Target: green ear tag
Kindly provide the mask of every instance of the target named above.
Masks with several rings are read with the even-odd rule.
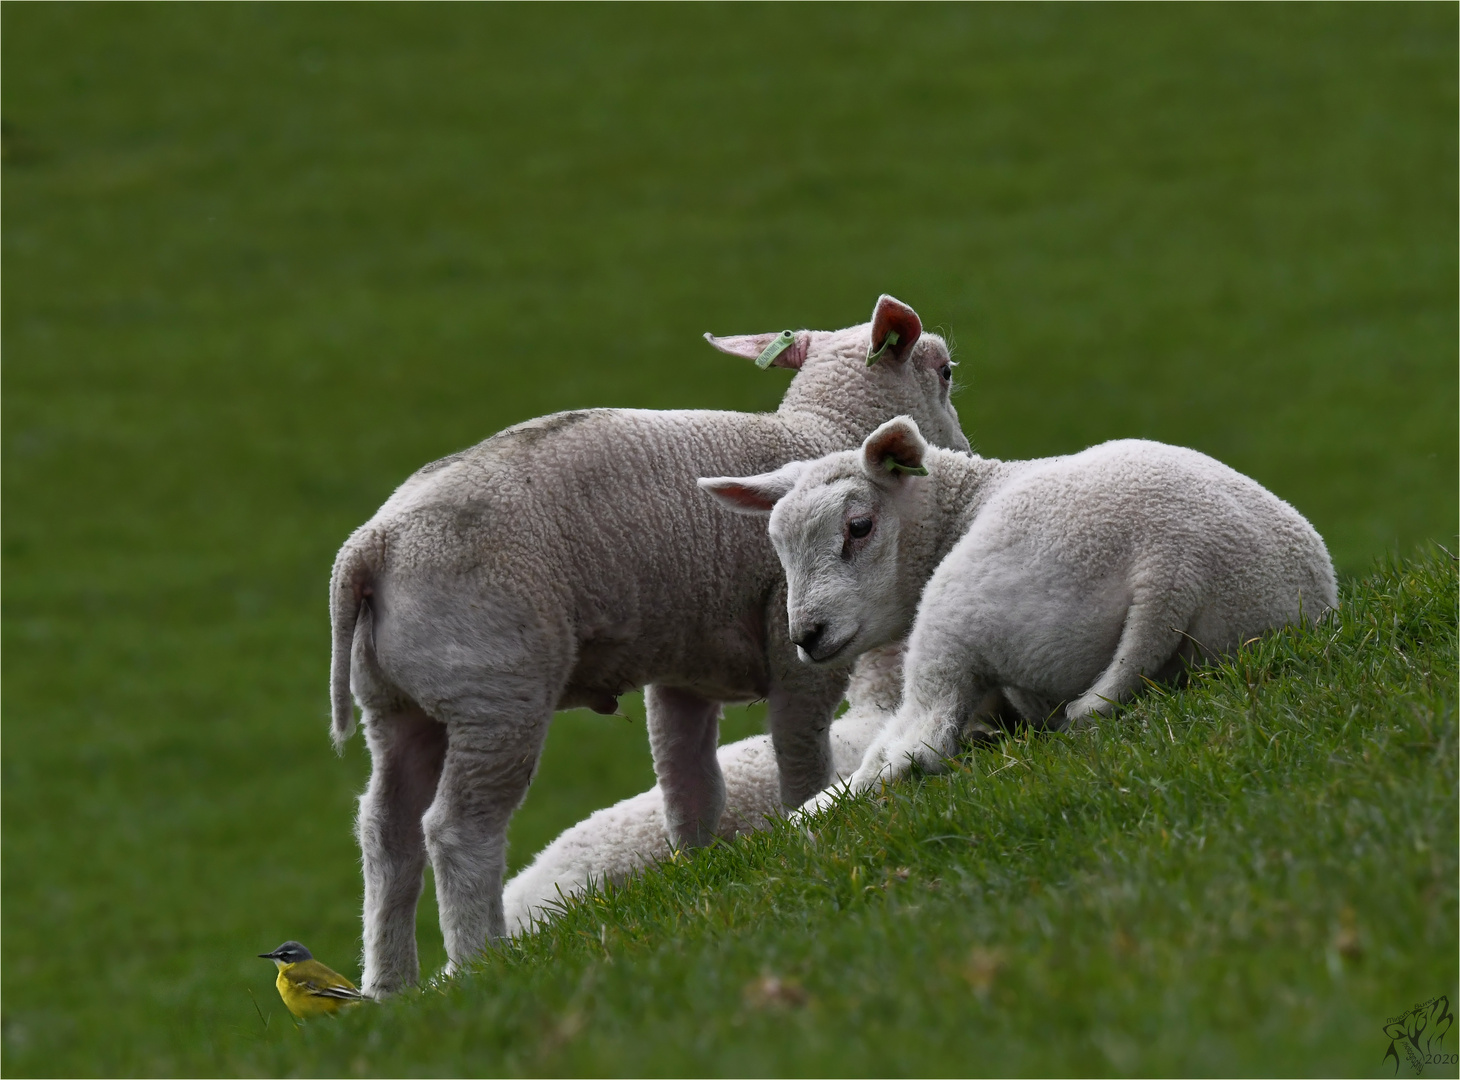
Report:
[[[869,352],[867,359],[868,366],[872,365],[883,355],[890,346],[896,346],[900,340],[899,335],[895,330],[889,330],[881,346],[877,348],[875,352]]]
[[[912,466],[906,466],[897,461],[895,457],[889,454],[883,460],[884,466],[889,473],[898,474],[898,473],[911,475],[928,476],[928,469],[924,465]]]
[[[757,367],[763,370],[768,368],[778,356],[795,342],[795,333],[789,329],[783,331],[766,346],[755,361]]]

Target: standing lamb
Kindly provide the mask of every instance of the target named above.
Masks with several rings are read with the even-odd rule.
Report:
[[[564,831],[504,886],[504,911],[508,934],[529,933],[535,924],[551,918],[566,898],[582,894],[592,884],[620,884],[634,874],[671,857],[674,846],[665,827],[663,792],[659,786],[600,810]],[[877,733],[896,710],[901,697],[902,643],[864,653],[853,672],[846,696],[851,708],[830,727],[835,780],[846,780],[855,772]],[[718,758],[725,782],[726,803],[717,834],[725,840],[764,828],[783,813],[775,756],[768,735],[756,735],[719,748]]]
[[[501,890],[507,825],[533,777],[553,711],[582,705],[611,714],[621,693],[646,685],[648,729],[669,832],[677,844],[705,843],[717,830],[726,795],[716,753],[721,702],[766,698],[782,802],[798,805],[832,777],[829,728],[847,673],[803,666],[785,634],[784,577],[761,528],[719,513],[695,491],[695,478],[708,470],[750,472],[852,446],[894,414],[912,413],[939,444],[967,448],[949,397],[951,374],[948,347],[906,305],[883,295],[870,323],[837,332],[804,331],[708,339],[724,352],[797,371],[777,412],[770,414],[602,409],[558,414],[521,424],[418,471],[345,543],[335,562],[331,585],[333,725],[337,743],[353,729],[352,691],[361,708],[373,771],[357,817],[365,883],[363,989],[373,995],[386,994],[418,979],[414,916],[428,853],[435,873],[439,913],[451,969],[505,933]]]
[[[993,732],[988,720],[1005,699],[1029,722],[1055,729],[1085,722],[1135,693],[1145,680],[1178,679],[1187,664],[1223,654],[1269,629],[1316,618],[1338,603],[1334,571],[1322,538],[1297,511],[1252,480],[1200,453],[1149,441],[1120,439],[1068,456],[1008,463],[927,446],[913,421],[901,416],[879,427],[861,447],[752,477],[704,479],[700,485],[743,513],[769,515],[769,534],[788,576],[789,635],[815,667],[833,664],[909,632],[902,705],[871,747],[849,785],[856,792],[905,774],[910,762],[936,772],[964,732]]]

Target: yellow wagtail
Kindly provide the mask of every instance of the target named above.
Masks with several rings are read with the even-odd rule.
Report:
[[[313,958],[308,949],[296,941],[288,941],[269,953],[259,954],[261,958],[273,960],[278,970],[276,986],[285,1005],[295,1017],[304,1018],[334,1012],[343,1007],[359,1003],[364,998],[357,987],[347,979]]]

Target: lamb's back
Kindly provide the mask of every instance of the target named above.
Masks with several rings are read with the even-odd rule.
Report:
[[[1144,576],[1204,591],[1212,582],[1226,582],[1239,594],[1291,593],[1295,582],[1323,608],[1336,603],[1336,589],[1327,550],[1316,530],[1297,510],[1249,477],[1198,451],[1145,440],[1116,440],[1070,455],[1027,463],[984,507],[969,532],[981,532],[985,550],[1017,550],[1022,558],[1039,560],[1074,576],[1115,573],[1138,585]]]
[[[684,585],[727,580],[774,559],[755,522],[722,512],[698,491],[694,480],[708,472],[761,471],[779,466],[802,450],[801,442],[779,415],[722,412],[595,409],[555,414],[516,425],[468,449],[425,466],[403,483],[360,532],[382,536],[391,569],[490,574],[494,567],[518,579],[539,577],[569,591],[608,589],[631,582],[636,591],[654,593],[662,586],[681,596]]]

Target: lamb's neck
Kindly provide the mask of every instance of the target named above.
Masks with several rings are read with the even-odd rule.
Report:
[[[912,626],[923,589],[938,566],[965,533],[979,507],[987,500],[1006,466],[998,460],[930,446],[922,461],[929,471],[926,480],[916,481],[917,488],[909,492],[913,501],[905,506],[897,557],[897,578],[898,618],[892,622],[900,627],[894,637],[906,633]]]
[[[855,424],[832,408],[819,402],[797,401],[792,408],[785,403],[772,415],[779,426],[789,452],[797,457],[809,459],[819,457],[833,449],[856,445],[866,435]]]
[[[932,566],[928,568],[929,575],[968,530],[977,514],[996,488],[999,477],[1006,471],[1005,463],[999,460],[930,446],[924,462],[932,482],[927,512],[929,516]]]

